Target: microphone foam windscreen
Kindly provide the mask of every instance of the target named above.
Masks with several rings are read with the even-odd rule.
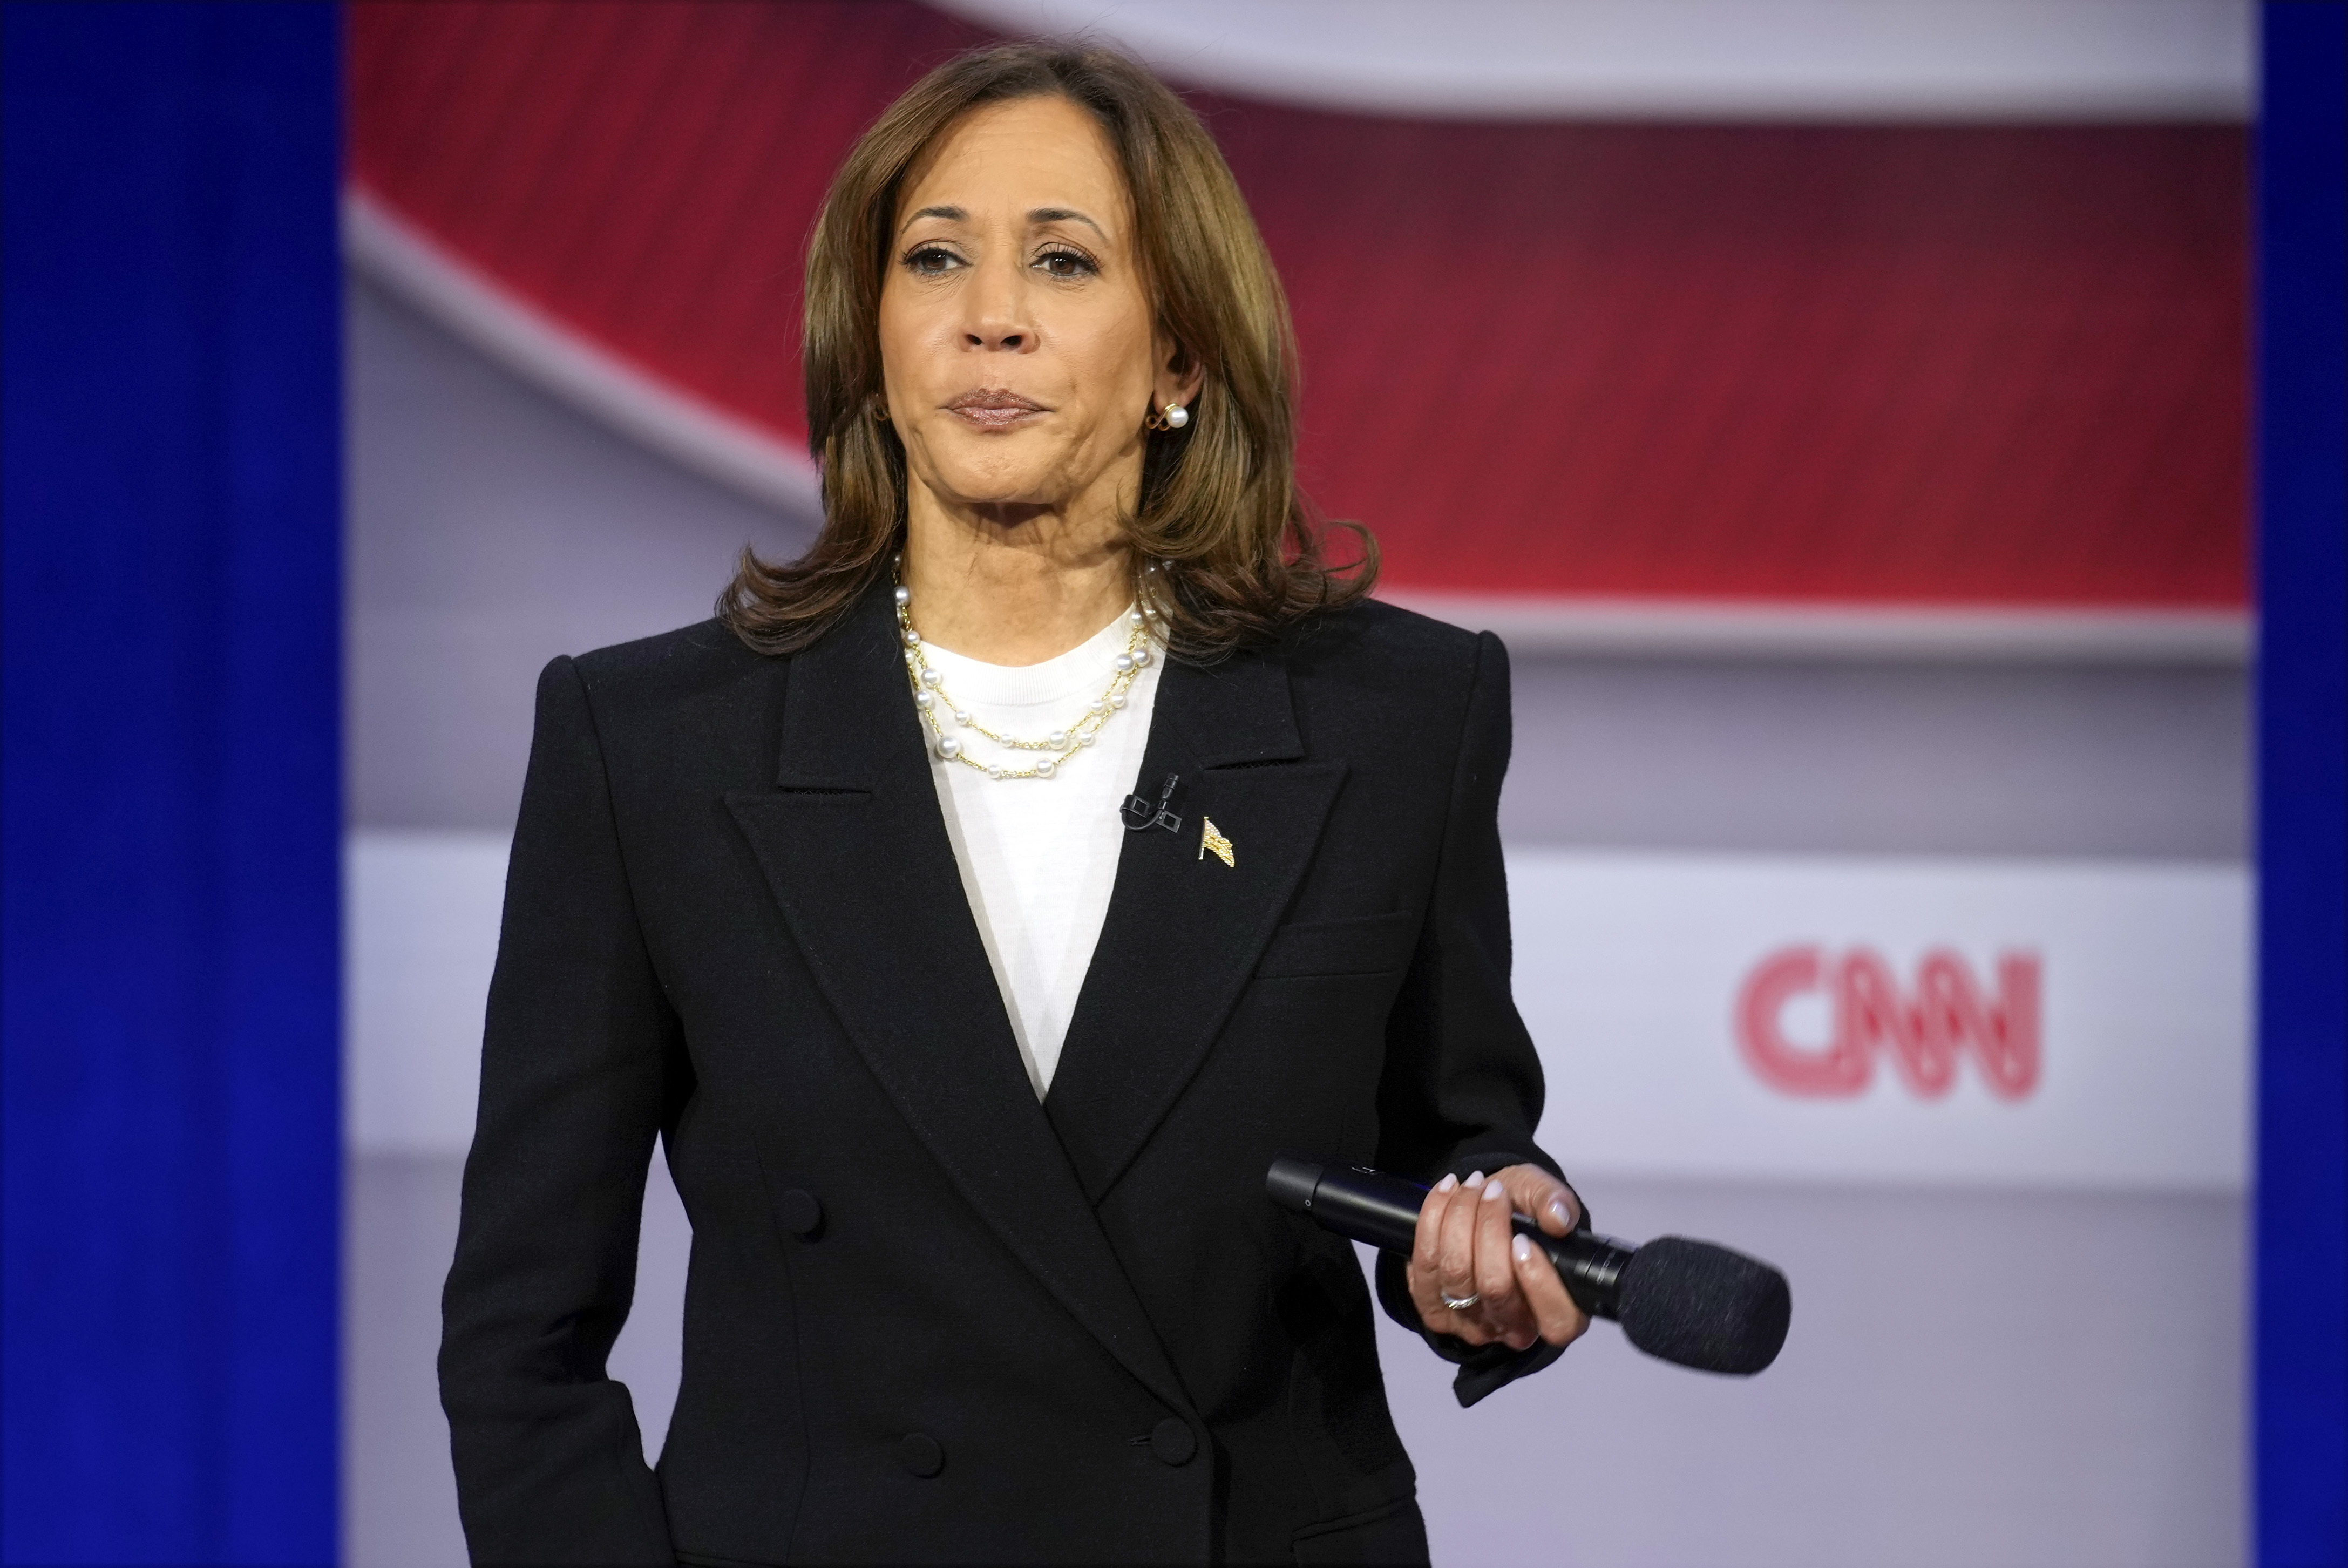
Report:
[[[1755,1374],[1771,1365],[1784,1343],[1790,1322],[1790,1290],[1785,1276],[1774,1267],[1712,1243],[1666,1235],[1640,1246],[1620,1275],[1620,1322],[1634,1346],[1659,1358],[1702,1370],[1737,1375]]]

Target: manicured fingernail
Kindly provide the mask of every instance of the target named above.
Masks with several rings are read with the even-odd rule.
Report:
[[[1560,1223],[1570,1228],[1572,1221],[1570,1210],[1563,1197],[1551,1198],[1548,1206],[1550,1212]]]
[[[1468,1187],[1473,1188],[1480,1186],[1484,1181],[1484,1174],[1479,1171],[1475,1171],[1467,1178],[1464,1184]]]
[[[1530,1264],[1535,1249],[1528,1237],[1519,1234],[1513,1238],[1511,1249],[1516,1262],[1520,1264]]]
[[[1435,1191],[1447,1192],[1456,1189],[1459,1184],[1456,1176],[1447,1173],[1435,1186]]]
[[[1506,1198],[1506,1188],[1501,1182],[1495,1179],[1486,1186],[1483,1195],[1484,1201],[1495,1201]]]

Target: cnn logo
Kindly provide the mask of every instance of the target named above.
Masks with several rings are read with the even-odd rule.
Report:
[[[1911,1091],[1929,1099],[1945,1095],[1953,1084],[1961,1057],[1969,1053],[1990,1092],[2005,1100],[2020,1099],[2034,1090],[2041,1070],[2041,962],[2034,953],[2004,954],[1998,959],[1995,992],[1988,994],[1962,956],[1943,948],[1926,953],[1917,966],[1912,986],[1903,990],[1890,965],[1874,950],[1857,946],[1831,959],[1819,946],[1786,947],[1761,961],[1740,988],[1735,1027],[1742,1055],[1761,1080],[1786,1093],[1810,1098],[1858,1095],[1871,1083],[1878,1057],[1885,1056]],[[1824,1047],[1805,1046],[1788,1038],[1783,1024],[1786,1009],[1796,998],[1823,993],[1829,1004],[1833,1030]]]

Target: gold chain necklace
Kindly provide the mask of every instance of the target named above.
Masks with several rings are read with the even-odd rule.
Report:
[[[924,643],[910,621],[911,592],[901,584],[894,589],[895,610],[913,700],[938,757],[983,771],[992,779],[1051,779],[1073,755],[1096,744],[1098,732],[1112,716],[1128,706],[1129,687],[1151,658],[1147,618],[1138,607],[1128,612],[1128,637],[1126,649],[1114,656],[1114,673],[1106,691],[1072,724],[1037,739],[1003,735],[981,724],[946,693],[943,673],[928,662]],[[1053,753],[1022,769],[980,761],[958,739],[944,733],[939,717],[942,708],[961,726],[1008,749]]]

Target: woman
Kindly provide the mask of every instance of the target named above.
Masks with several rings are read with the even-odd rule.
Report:
[[[825,528],[798,563],[743,562],[714,623],[548,666],[516,840],[440,1365],[469,1541],[482,1563],[1424,1562],[1426,1540],[1379,1380],[1367,1294],[1350,1247],[1265,1201],[1265,1166],[1286,1151],[1437,1177],[1410,1262],[1379,1271],[1385,1307],[1462,1367],[1463,1399],[1545,1364],[1586,1326],[1542,1254],[1511,1242],[1512,1209],[1561,1234],[1580,1207],[1533,1140],[1541,1077],[1508,990],[1509,939],[1495,810],[1509,745],[1507,668],[1500,645],[1365,600],[1370,573],[1327,566],[1292,477],[1293,348],[1276,278],[1227,169],[1180,100],[1119,56],[1028,44],[981,50],[944,65],[889,109],[843,165],[810,242],[805,353],[812,443],[824,469]],[[656,1476],[605,1357],[629,1306],[642,1185],[657,1134],[694,1225],[682,1387]]]

